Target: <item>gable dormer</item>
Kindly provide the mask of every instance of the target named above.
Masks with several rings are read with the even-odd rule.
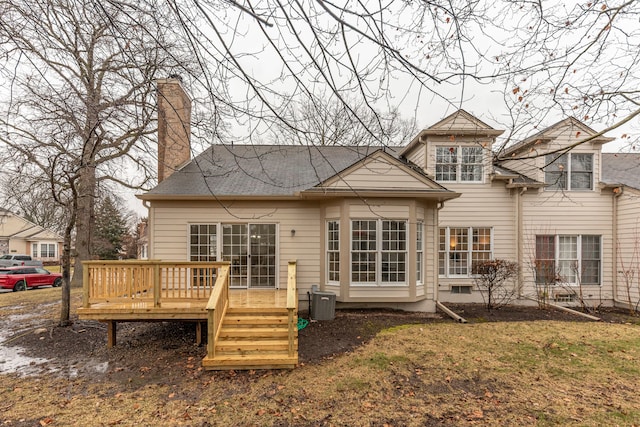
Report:
[[[544,182],[545,191],[594,191],[601,180],[601,149],[604,144],[614,139],[603,136],[585,124],[574,118],[567,118],[508,148],[498,155],[498,164],[518,172],[536,181]]]
[[[454,184],[481,184],[489,181],[489,177],[492,172],[492,147],[497,136],[501,135],[504,131],[495,129],[463,110],[459,110],[421,132],[402,150],[401,155],[423,168],[427,175],[439,183],[448,186]]]

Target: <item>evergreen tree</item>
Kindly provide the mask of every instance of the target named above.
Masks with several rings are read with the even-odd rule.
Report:
[[[93,243],[93,253],[101,259],[113,260],[119,259],[126,239],[129,233],[126,217],[124,216],[114,200],[111,196],[107,196],[99,202],[96,214],[96,225]]]

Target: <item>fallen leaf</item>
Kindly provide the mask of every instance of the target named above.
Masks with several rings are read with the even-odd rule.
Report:
[[[48,417],[43,419],[39,422],[41,426],[45,426],[51,424],[54,420],[52,418]]]

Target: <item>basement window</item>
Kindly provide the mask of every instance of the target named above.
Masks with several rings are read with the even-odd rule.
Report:
[[[472,292],[472,286],[468,285],[452,285],[450,289],[451,294],[471,294]]]

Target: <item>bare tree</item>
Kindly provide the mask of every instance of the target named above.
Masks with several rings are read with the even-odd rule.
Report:
[[[27,174],[28,180],[21,174],[13,174],[5,169],[5,173],[0,180],[0,193],[3,201],[3,205],[35,224],[58,233],[62,234],[67,220],[68,212],[60,205],[56,203],[51,193],[47,176],[42,175],[42,171],[32,170]],[[10,165],[5,162],[5,167],[10,169]]]
[[[310,97],[300,103],[292,101],[283,113],[284,118],[295,127],[289,127],[283,122],[274,123],[268,134],[268,140],[272,140],[277,144],[294,144],[310,146],[319,145],[372,145],[395,146],[405,143],[418,132],[414,121],[403,120],[397,110],[383,113],[352,103],[354,108],[348,108],[337,98],[330,99]],[[371,129],[379,129],[378,133],[372,134]]]
[[[154,81],[181,63],[171,50],[172,42],[165,35],[168,31],[157,18],[162,10],[134,8],[125,3],[113,1],[102,4],[90,1],[55,0],[34,2],[33,1],[0,1],[3,19],[0,25],[0,36],[4,41],[1,52],[5,62],[2,72],[11,84],[10,96],[4,106],[0,120],[2,131],[0,137],[7,149],[5,156],[15,163],[21,175],[27,177],[19,165],[34,166],[50,177],[73,175],[77,198],[75,283],[79,283],[82,273],[82,261],[91,258],[91,231],[94,220],[94,199],[98,183],[106,180],[133,187],[145,187],[153,182],[155,171],[149,168],[150,136],[154,133],[155,90]],[[68,181],[52,183],[56,192],[63,186],[69,191]],[[135,176],[124,171],[135,170]]]

